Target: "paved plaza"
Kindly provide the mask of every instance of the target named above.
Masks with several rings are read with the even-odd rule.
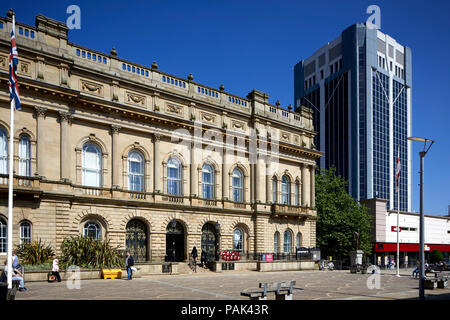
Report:
[[[258,282],[273,282],[287,280],[296,280],[293,299],[304,300],[378,300],[415,299],[418,295],[418,280],[410,278],[409,270],[404,270],[401,277],[397,277],[393,271],[384,271],[380,276],[380,289],[367,289],[367,279],[373,275],[361,274],[352,274],[348,271],[309,271],[271,272],[263,273],[257,272],[223,273],[203,272],[198,274],[182,275],[157,275],[135,278],[131,281],[123,280],[83,280],[79,289],[68,289],[65,282],[58,283],[32,282],[26,284],[28,292],[17,292],[16,300],[59,300],[63,299],[88,300],[122,300],[131,299],[135,300],[174,299],[203,300],[248,300],[240,295],[241,291],[253,290],[258,289]],[[450,288],[426,291],[426,299],[450,299]],[[273,296],[269,296],[269,300],[274,299]]]

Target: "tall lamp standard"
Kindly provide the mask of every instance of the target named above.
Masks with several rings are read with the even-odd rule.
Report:
[[[408,137],[408,140],[413,141],[417,141],[424,142],[424,147],[423,151],[419,152],[420,160],[420,239],[419,250],[420,268],[419,291],[419,296],[421,300],[424,300],[424,282],[425,278],[424,261],[425,256],[424,253],[424,195],[424,158],[426,154],[429,150],[435,141],[423,138],[413,137]],[[430,144],[427,146],[428,142]]]

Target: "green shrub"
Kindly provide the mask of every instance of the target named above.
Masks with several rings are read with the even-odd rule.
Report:
[[[90,268],[105,268],[124,267],[124,256],[115,248],[113,248],[109,245],[109,241],[102,241],[87,237],[83,237],[78,237],[65,238],[61,246],[62,256],[60,260],[61,267],[66,268],[71,265],[75,265],[79,267]]]
[[[437,249],[435,249],[431,252],[430,257],[430,262],[433,263],[437,263],[444,260],[443,255],[441,251]]]
[[[18,246],[15,250],[16,253],[19,258],[22,265],[39,265],[50,261],[54,253],[51,246],[43,244],[40,238],[39,241],[34,241],[30,243],[24,243]]]

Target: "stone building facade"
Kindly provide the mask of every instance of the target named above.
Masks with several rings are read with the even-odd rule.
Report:
[[[8,220],[7,142],[11,134],[14,139],[14,199],[13,246],[25,241],[41,240],[51,245],[59,253],[63,239],[70,236],[87,235],[109,240],[112,246],[130,249],[140,261],[186,260],[193,246],[214,255],[220,250],[237,250],[243,253],[294,252],[296,246],[315,247],[316,235],[316,214],[314,200],[314,179],[316,159],[322,155],[313,146],[314,132],[311,109],[303,108],[297,113],[268,103],[268,94],[253,89],[245,99],[226,92],[223,86],[216,89],[195,82],[191,74],[185,79],[161,72],[156,63],[146,67],[119,58],[114,48],[108,55],[69,42],[67,25],[38,14],[34,28],[16,21],[16,35],[19,58],[18,68],[22,110],[15,113],[15,132],[9,132],[8,56],[12,23],[10,17],[0,18],[0,228],[0,255],[6,255],[6,224]]]

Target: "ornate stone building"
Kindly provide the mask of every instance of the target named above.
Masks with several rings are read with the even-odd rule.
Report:
[[[8,141],[10,134],[14,139],[14,205],[13,236],[14,246],[24,241],[41,239],[59,251],[62,240],[70,236],[85,235],[109,240],[112,245],[131,250],[138,260],[156,262],[166,259],[186,260],[193,246],[213,256],[220,250],[237,250],[243,253],[294,252],[296,246],[315,247],[316,214],[314,200],[314,175],[316,159],[321,156],[312,143],[315,134],[310,109],[304,108],[298,113],[268,103],[268,95],[254,89],[245,99],[226,92],[223,86],[216,89],[195,82],[191,74],[185,79],[161,72],[156,63],[146,67],[119,58],[114,48],[108,55],[69,42],[67,25],[38,14],[35,27],[16,22],[16,36],[20,62],[18,68],[22,110],[15,113],[15,132],[9,132],[8,56],[12,23],[10,17],[0,19],[0,255],[5,255],[7,239]]]

